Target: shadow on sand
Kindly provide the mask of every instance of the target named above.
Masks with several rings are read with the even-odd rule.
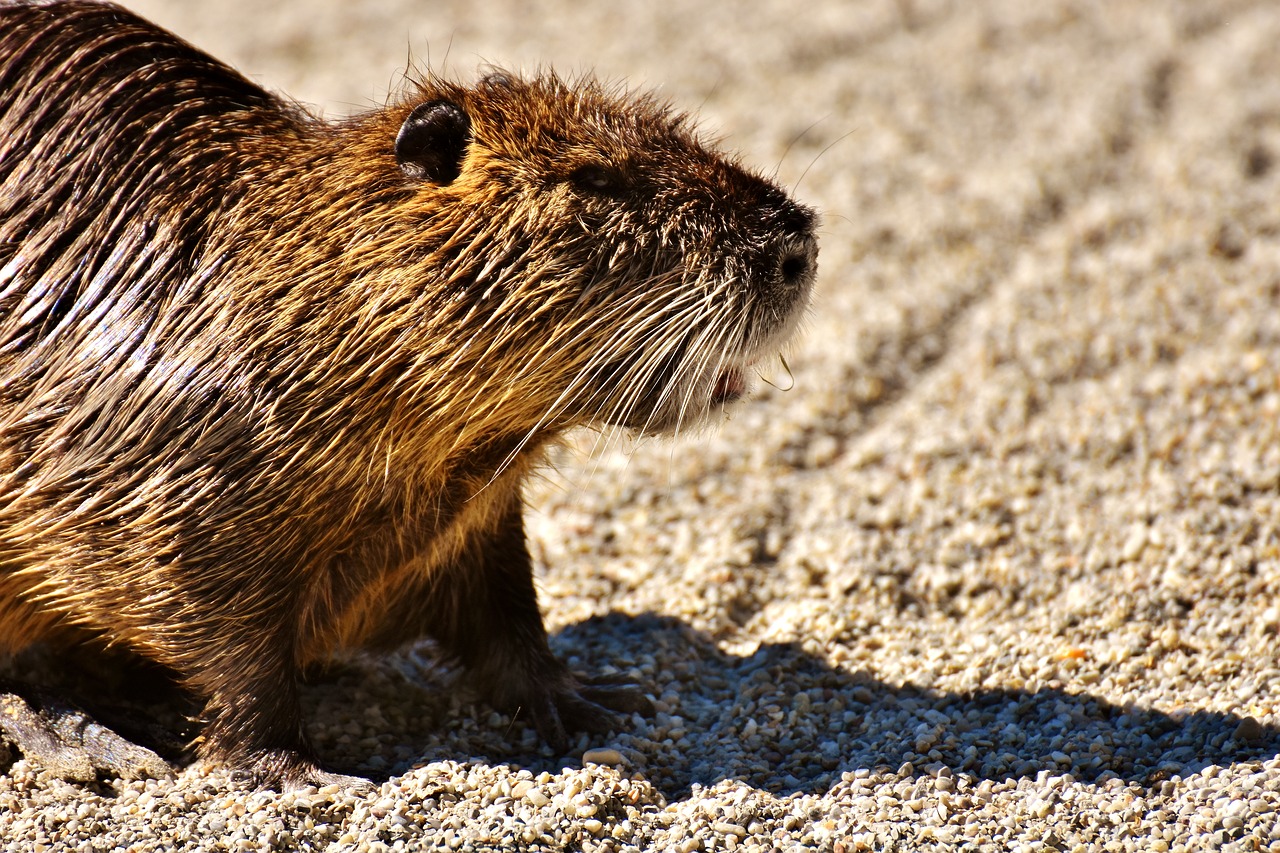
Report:
[[[1080,689],[1054,686],[1036,690],[984,689],[952,694],[910,685],[895,686],[829,666],[794,645],[763,645],[748,658],[724,654],[710,638],[669,617],[609,615],[572,626],[552,640],[562,654],[572,648],[588,669],[610,663],[596,648],[630,649],[656,655],[659,672],[681,670],[678,713],[686,731],[680,743],[645,739],[642,726],[604,739],[634,759],[633,767],[672,801],[688,797],[692,784],[711,785],[730,778],[778,794],[826,792],[844,773],[861,769],[890,773],[909,761],[917,774],[948,766],[955,775],[997,781],[1069,773],[1084,782],[1116,778],[1150,788],[1175,775],[1187,776],[1210,766],[1269,759],[1280,752],[1280,730],[1230,713],[1186,708],[1172,714],[1148,708],[1119,706]],[[374,760],[388,768],[378,781],[428,761],[472,759],[540,771],[578,765],[581,755],[555,756],[540,746],[519,720],[486,727],[472,722],[492,714],[482,703],[441,705],[440,693],[456,693],[438,672],[428,671],[406,686],[406,701],[439,706],[435,731],[396,732],[398,742],[427,745],[415,763]],[[784,714],[783,736],[775,743],[762,743],[760,754],[737,758],[737,744],[753,730],[779,730],[770,718]]]

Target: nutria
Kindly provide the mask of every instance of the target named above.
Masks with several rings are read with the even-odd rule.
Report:
[[[522,482],[568,428],[586,424],[665,434],[707,421],[745,391],[754,361],[777,353],[804,313],[816,268],[815,214],[699,139],[690,121],[654,99],[584,79],[490,73],[469,87],[425,73],[401,100],[343,121],[327,122],[268,92],[176,37],[114,5],[80,1],[0,5],[0,648],[109,646],[166,668],[203,706],[198,753],[276,786],[326,782],[301,728],[297,674],[343,648],[384,649],[427,636],[461,662],[493,705],[526,714],[544,740],[565,749],[567,731],[608,727],[610,712],[645,706],[643,694],[573,675],[548,649],[522,526]],[[4,700],[47,721],[53,714],[16,690]],[[9,734],[34,753],[42,734],[15,723]]]

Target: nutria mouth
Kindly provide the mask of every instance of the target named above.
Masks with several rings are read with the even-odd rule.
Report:
[[[722,406],[742,398],[746,393],[746,381],[739,370],[725,370],[716,379],[716,386],[712,390],[712,406]]]
[[[721,372],[717,378],[711,394],[711,401],[713,405],[724,405],[737,400],[744,396],[747,391],[746,383],[743,375],[738,369],[728,369]]]

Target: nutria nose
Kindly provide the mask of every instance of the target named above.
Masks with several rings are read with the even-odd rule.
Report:
[[[788,199],[783,203],[777,223],[782,236],[776,242],[777,271],[781,281],[790,286],[801,285],[813,275],[816,265],[817,243],[813,233],[816,218],[812,212]]]
[[[783,282],[789,285],[796,285],[807,279],[811,274],[816,257],[816,243],[811,236],[797,246],[787,246],[782,252],[778,268]]]
[[[778,279],[789,288],[799,288],[812,279],[816,269],[817,245],[816,239],[807,231],[801,235],[785,238],[778,243],[777,266]]]

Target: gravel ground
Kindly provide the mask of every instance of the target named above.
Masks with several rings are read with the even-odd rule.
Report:
[[[335,681],[306,689],[307,715],[322,753],[383,783],[366,799],[329,789],[284,795],[240,789],[218,771],[196,766],[169,780],[72,785],[46,778],[20,760],[0,777],[0,837],[8,850],[296,849],[863,850],[1280,850],[1280,103],[1280,6],[1266,0],[1205,2],[726,2],[574,4],[567,0],[349,3],[137,0],[133,5],[270,85],[337,115],[382,101],[410,56],[461,77],[487,62],[527,69],[545,63],[653,87],[704,116],[704,126],[824,211],[820,290],[806,336],[789,358],[792,372],[708,434],[664,442],[584,435],[529,494],[544,607],[557,651],[583,669],[620,669],[650,684],[660,713],[552,756],[525,725],[474,703],[427,647],[350,662]]]

